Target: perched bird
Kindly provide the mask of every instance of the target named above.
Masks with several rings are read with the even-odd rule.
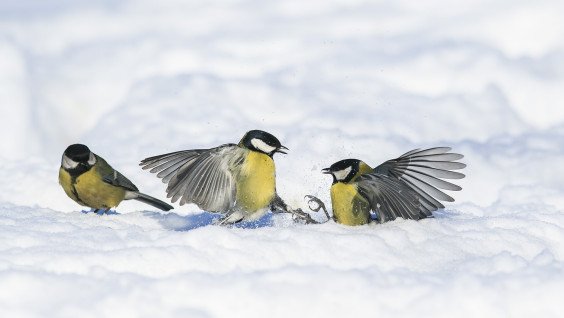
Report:
[[[229,224],[241,221],[251,221],[260,218],[270,209],[274,212],[292,212],[276,193],[275,176],[275,165],[273,159],[275,153],[286,153],[287,148],[281,145],[280,141],[272,134],[259,130],[251,130],[244,135],[238,144],[225,144],[215,148],[207,149],[186,150],[150,157],[141,161],[140,165],[154,173],[158,172],[157,176],[165,183],[168,183],[167,196],[173,203],[179,200],[179,204],[194,203],[202,210],[224,214],[219,224]]]
[[[128,179],[119,172],[115,170],[102,158],[90,151],[88,147],[82,144],[74,144],[67,147],[62,156],[61,165],[59,172],[59,182],[68,196],[80,205],[94,208],[96,212],[103,209],[105,214],[113,207],[117,207],[124,200],[134,199],[148,204],[165,211],[173,209],[171,205],[145,194],[139,192],[138,188]]]
[[[355,159],[347,159],[336,162],[328,168],[323,169],[323,173],[333,175],[333,183],[331,187],[331,196],[334,220],[345,225],[362,225],[372,221],[371,210],[376,214],[376,221],[381,223],[393,220],[399,217],[417,220],[431,216],[433,211],[444,207],[438,200],[452,202],[454,199],[438,189],[457,191],[462,190],[459,186],[441,179],[461,179],[466,175],[450,170],[456,170],[464,168],[465,164],[455,161],[461,159],[463,155],[448,152],[452,149],[444,146],[423,150],[417,149],[410,151],[395,159],[389,160],[373,169],[361,160]],[[320,203],[319,199],[309,196],[314,201]]]

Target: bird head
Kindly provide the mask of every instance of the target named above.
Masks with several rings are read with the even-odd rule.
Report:
[[[92,153],[88,147],[82,144],[74,144],[67,147],[62,156],[61,165],[65,170],[70,171],[76,171],[83,172],[88,170],[97,162],[96,156]]]
[[[361,161],[357,159],[344,159],[333,164],[328,168],[321,169],[324,174],[331,174],[333,177],[333,184],[340,182],[347,183],[353,180],[354,177],[358,174]]]
[[[266,154],[271,157],[276,153],[281,153],[286,154],[285,150],[289,150],[284,146],[282,146],[280,142],[276,137],[269,133],[261,130],[251,130],[246,133],[243,137],[238,145],[246,148],[250,150],[257,151]]]

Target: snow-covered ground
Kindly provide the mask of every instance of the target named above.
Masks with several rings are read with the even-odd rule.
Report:
[[[152,0],[130,1],[19,0],[0,3],[0,317],[500,317],[562,317],[564,289],[564,1],[555,0],[523,1],[367,1],[363,0],[267,1],[252,0],[210,1]],[[319,170],[342,158],[355,157],[375,165],[417,147],[448,146],[465,155],[467,177],[458,183],[465,188],[435,218],[418,221],[398,220],[384,225],[348,227],[330,223],[319,225],[295,225],[287,215],[269,215],[257,222],[230,228],[209,225],[215,216],[188,204],[165,214],[141,203],[126,201],[112,214],[104,216],[83,213],[81,207],[66,197],[57,180],[60,155],[70,143],[83,142],[131,179],[142,191],[163,199],[165,185],[137,165],[142,158],[166,152],[236,142],[249,129],[264,129],[274,134],[291,150],[288,155],[276,155],[278,193],[293,206],[307,208],[302,196],[312,193],[329,203],[330,178]]]

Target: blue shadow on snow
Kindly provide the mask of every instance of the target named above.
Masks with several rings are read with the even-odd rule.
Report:
[[[96,209],[91,209],[87,211],[86,210],[82,210],[81,213],[86,214],[90,214],[90,213],[99,215],[103,215],[102,211],[104,210],[99,210],[98,212],[94,212],[95,210]],[[120,214],[115,210],[111,210],[107,212],[106,215],[115,215]]]
[[[213,213],[203,212],[195,214],[184,215],[180,215],[174,212],[162,213],[150,211],[144,211],[143,214],[157,220],[165,229],[176,231],[188,231],[207,226],[209,225],[214,226],[222,226],[214,224],[221,218],[221,215]],[[225,227],[231,227],[248,229],[252,229],[266,227],[272,227],[274,214],[272,213],[268,213],[264,216],[256,221],[244,222],[240,222],[232,225],[228,225]]]

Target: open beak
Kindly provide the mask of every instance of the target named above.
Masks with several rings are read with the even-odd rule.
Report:
[[[288,148],[284,146],[281,146],[275,150],[275,152],[285,154],[287,154],[287,152],[285,151],[284,150],[290,150]],[[285,149],[283,150],[282,150],[280,149]]]
[[[322,171],[323,174],[331,174],[331,172],[330,168],[323,168]]]

